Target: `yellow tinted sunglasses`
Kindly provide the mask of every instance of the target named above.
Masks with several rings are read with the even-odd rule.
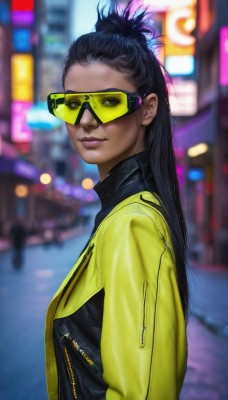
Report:
[[[147,95],[147,93],[141,94],[129,92],[117,89],[106,89],[108,90],[95,92],[71,92],[69,91],[65,93],[51,93],[47,99],[49,111],[51,113],[58,118],[68,123],[75,125],[79,124],[80,120],[85,109],[89,109],[89,110],[99,123],[106,123],[132,113],[140,107],[144,99]]]

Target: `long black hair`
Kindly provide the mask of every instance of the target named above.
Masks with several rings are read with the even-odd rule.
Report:
[[[188,303],[188,285],[186,269],[186,229],[184,217],[181,205],[176,170],[175,155],[173,146],[169,100],[166,78],[167,74],[148,44],[155,42],[159,44],[150,21],[152,14],[144,10],[130,17],[132,0],[122,11],[118,11],[117,5],[111,5],[107,13],[97,8],[98,16],[94,32],[83,35],[73,42],[66,58],[63,73],[63,87],[66,74],[71,66],[76,63],[85,64],[95,61],[102,62],[126,74],[135,85],[139,93],[156,93],[158,97],[158,107],[157,114],[151,124],[147,127],[145,148],[149,154],[151,168],[157,188],[157,192],[161,202],[161,206],[157,206],[165,217],[169,227],[175,254],[178,284],[184,312],[187,317]]]

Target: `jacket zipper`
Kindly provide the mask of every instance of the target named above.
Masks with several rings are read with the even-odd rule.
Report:
[[[71,334],[65,325],[63,325],[59,328],[60,330],[61,335],[62,333],[62,340],[65,341],[67,340],[71,347],[76,353],[76,355],[80,356],[80,357],[85,363],[91,367],[91,368],[96,374],[101,375],[101,373],[99,369],[96,365],[94,361],[91,357],[80,345],[72,336]]]
[[[145,336],[147,325],[146,307],[147,299],[147,295],[148,283],[146,280],[143,285],[143,293],[142,310],[142,322],[141,333],[140,344],[142,347],[145,346]]]
[[[76,400],[78,399],[77,391],[76,386],[76,381],[75,374],[74,372],[72,363],[71,358],[67,350],[66,346],[63,347],[64,355],[64,356],[68,373],[70,379],[72,390],[73,398]]]

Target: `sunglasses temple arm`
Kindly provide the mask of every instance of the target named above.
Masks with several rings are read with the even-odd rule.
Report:
[[[55,115],[54,110],[55,109],[59,106],[58,105],[65,103],[65,99],[63,98],[57,99],[53,99],[49,96],[48,95],[47,103],[49,112],[54,115]]]
[[[47,103],[49,112],[54,115],[55,115],[53,109],[53,103],[54,101],[48,97]]]

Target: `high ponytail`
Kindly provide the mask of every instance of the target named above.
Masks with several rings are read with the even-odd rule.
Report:
[[[102,32],[103,34],[120,35],[126,38],[134,39],[139,41],[144,44],[146,49],[146,39],[145,34],[151,33],[147,27],[142,25],[142,17],[143,16],[139,15],[134,18],[130,18],[130,10],[128,7],[123,11],[121,16],[117,13],[112,11],[112,7],[109,11],[107,15],[104,14],[104,7],[100,12],[97,8],[98,18],[95,27],[96,32]],[[146,12],[142,12],[144,16]]]

